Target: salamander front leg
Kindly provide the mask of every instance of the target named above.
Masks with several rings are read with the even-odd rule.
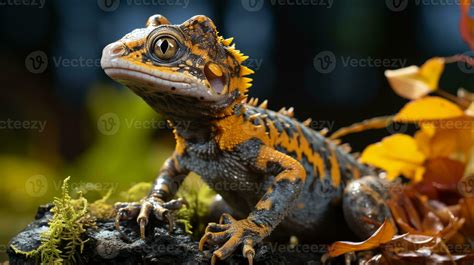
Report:
[[[155,182],[152,189],[147,197],[140,202],[122,203],[117,203],[115,206],[117,213],[115,221],[115,225],[118,230],[120,230],[120,222],[131,220],[135,218],[140,227],[140,235],[142,239],[145,238],[145,228],[149,221],[150,214],[152,214],[159,220],[168,221],[170,233],[174,227],[174,220],[172,212],[181,208],[186,201],[179,199],[170,200],[175,194],[183,180],[188,173],[189,172],[180,168],[175,157],[170,157],[165,163],[160,172],[159,176]]]
[[[199,244],[199,249],[202,251],[206,243],[221,246],[213,254],[210,264],[214,264],[218,259],[222,260],[228,257],[240,246],[242,246],[243,255],[248,259],[249,264],[253,264],[253,258],[255,254],[254,245],[260,242],[271,233],[271,232],[284,218],[298,196],[303,186],[306,175],[305,171],[301,164],[292,158],[267,146],[262,146],[254,162],[255,169],[265,175],[270,175],[275,176],[272,184],[246,219],[241,220],[237,220],[227,214],[223,214],[219,224],[213,223],[209,224],[204,235]]]

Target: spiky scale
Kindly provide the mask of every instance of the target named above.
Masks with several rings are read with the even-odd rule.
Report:
[[[257,106],[259,101],[259,99],[257,98],[255,98],[253,106]]]
[[[291,107],[286,111],[286,115],[290,117],[294,117],[294,109],[295,108]]]
[[[247,75],[254,74],[254,71],[251,69],[245,66],[242,66],[241,69],[241,76],[245,76]]]
[[[267,109],[268,104],[268,100],[265,100],[258,106],[263,109]]]
[[[352,150],[351,146],[347,143],[343,143],[345,144],[341,144],[340,146],[343,151],[347,153],[350,153]]]
[[[313,119],[309,118],[303,122],[303,125],[307,127],[309,127],[311,124],[312,120]]]
[[[259,113],[255,113],[257,114],[254,114],[250,116],[249,115],[249,120],[252,121],[253,121],[258,118],[261,114]]]
[[[232,37],[225,39],[221,42],[226,46],[229,46],[232,42],[234,38]]]

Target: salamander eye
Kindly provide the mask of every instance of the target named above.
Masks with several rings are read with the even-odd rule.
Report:
[[[177,41],[173,38],[171,37],[165,36],[157,39],[155,42],[153,49],[154,54],[160,59],[164,60],[168,60],[174,57],[177,53],[178,49],[178,45]]]

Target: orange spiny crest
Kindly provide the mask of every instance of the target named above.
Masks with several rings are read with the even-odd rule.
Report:
[[[283,107],[277,112],[288,117],[293,118],[294,118],[294,109],[295,108],[291,107],[287,109],[284,107]]]
[[[236,43],[232,44],[233,38],[229,38],[225,39],[223,37],[219,36],[218,37],[218,41],[225,46],[227,50],[232,56],[240,65],[240,74],[239,79],[236,85],[237,85],[238,88],[242,93],[243,94],[247,93],[248,89],[253,85],[251,83],[252,79],[250,78],[244,77],[254,73],[254,71],[246,66],[242,65],[243,62],[249,58],[248,56],[244,55],[241,51],[236,49],[234,44]]]

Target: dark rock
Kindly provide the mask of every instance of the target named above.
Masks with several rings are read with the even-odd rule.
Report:
[[[138,233],[139,229],[135,222],[124,222],[120,232],[115,229],[113,221],[97,221],[97,229],[90,229],[85,237],[88,241],[85,246],[83,253],[78,256],[78,263],[85,264],[210,264],[211,250],[199,252],[198,247],[198,240],[186,234],[180,227],[176,227],[172,234],[168,233],[168,226],[158,221],[151,221],[147,228],[146,240],[141,240]],[[321,264],[321,256],[326,250],[324,246],[318,244],[298,245],[294,248],[267,242],[256,248],[255,264]],[[11,240],[10,244],[21,250],[26,251],[32,250],[40,245],[40,233],[48,228],[48,221],[52,216],[50,212],[51,206],[47,205],[40,207],[36,216],[36,220],[29,225],[21,232]],[[10,264],[35,264],[35,260],[29,259],[22,255],[16,254],[10,246],[8,252]],[[225,264],[248,264],[239,250],[232,256],[220,263]]]

